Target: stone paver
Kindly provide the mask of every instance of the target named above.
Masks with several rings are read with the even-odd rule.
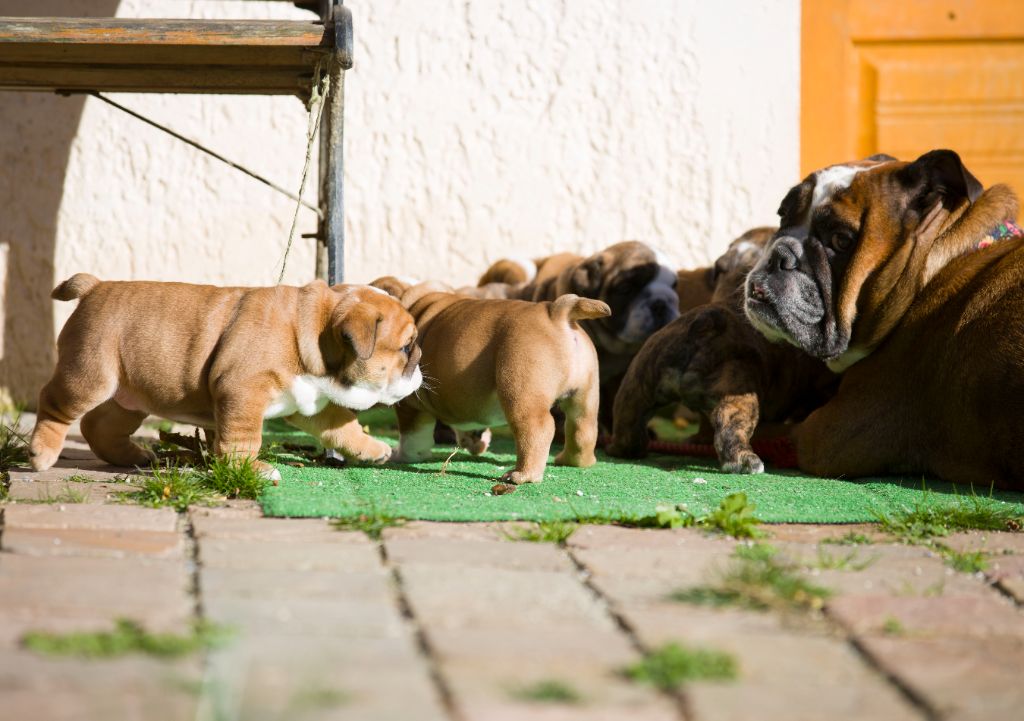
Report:
[[[982,644],[971,638],[937,638],[917,639],[869,637],[861,642],[881,667],[910,687],[945,719],[980,721],[1001,721],[1019,717],[1024,704],[1024,688],[1020,682],[1021,670],[1024,666],[1024,642],[1019,638],[990,638]]]
[[[1024,703],[1019,676],[1024,660],[1024,534],[970,532],[942,539],[952,549],[988,553],[989,568],[982,574],[956,573],[930,549],[893,543],[870,524],[842,526],[778,525],[769,528],[771,543],[814,582],[834,590],[822,614],[804,615],[689,606],[669,599],[672,591],[709,583],[731,563],[736,542],[689,529],[662,531],[584,525],[562,547],[510,540],[518,524],[411,523],[388,530],[380,543],[321,519],[265,519],[253,501],[190,509],[188,515],[115,503],[117,495],[132,488],[115,469],[96,461],[80,438],[72,437],[57,467],[44,474],[13,470],[0,539],[0,694],[5,718],[76,719],[308,719],[510,721],[525,719],[651,719],[724,720],[981,719],[1013,719]],[[236,629],[233,642],[207,655],[170,662],[137,656],[92,662],[41,657],[19,647],[19,638],[33,628],[62,632],[107,629],[118,616],[137,619],[153,630],[186,630],[198,614]],[[736,658],[740,674],[735,682],[690,682],[676,698],[626,680],[621,671],[649,650],[670,642],[723,650]],[[523,690],[548,680],[567,684],[582,697],[575,705],[527,701]],[[874,544],[854,547],[823,543],[853,533],[867,535]],[[67,489],[85,494],[86,504],[51,502]],[[76,473],[93,480],[65,480]]]
[[[477,528],[458,534],[443,526],[437,538],[421,527],[388,529],[384,535],[388,559],[396,568],[413,615],[424,633],[461,718],[474,720],[538,718],[564,719],[679,718],[675,703],[652,689],[627,682],[621,675],[621,668],[638,660],[640,654],[617,626],[601,600],[586,586],[566,552],[554,545],[511,541],[495,535],[495,531]],[[540,704],[523,699],[523,691],[538,683],[555,681],[566,684],[581,696],[582,702],[571,707]]]
[[[221,707],[209,700],[200,718],[238,717],[248,719],[350,719],[446,718],[442,703],[417,646],[414,630],[403,616],[390,571],[384,565],[378,546],[361,533],[340,531],[320,519],[262,519],[243,508],[232,511],[196,510],[190,514],[199,563],[199,587],[204,616],[239,628],[239,642],[211,655],[211,674],[225,691]]]
[[[824,624],[734,609],[697,608],[666,599],[672,589],[710,583],[728,563],[733,543],[688,529],[670,533],[596,527],[569,540],[570,546],[593,576],[592,581],[605,595],[648,650],[673,642],[693,647],[715,649],[733,655],[739,667],[738,679],[731,683],[694,682],[686,686],[685,695],[693,717],[700,720],[749,719],[754,708],[758,719],[911,719],[920,718],[920,713],[903,699],[899,692],[865,664],[844,638],[835,636]]]

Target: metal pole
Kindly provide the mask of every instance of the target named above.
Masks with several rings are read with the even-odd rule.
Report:
[[[331,63],[331,85],[320,129],[319,190],[319,203],[322,214],[320,235],[324,242],[326,253],[326,268],[324,263],[323,252],[318,252],[317,263],[317,275],[326,279],[330,285],[341,283],[344,277],[344,197],[343,188],[344,176],[343,153],[344,85],[344,71],[352,66],[352,21],[350,11],[341,4],[341,0],[331,0],[330,8],[325,8],[325,12],[330,11],[330,18],[324,18],[325,23],[333,21],[336,62]]]

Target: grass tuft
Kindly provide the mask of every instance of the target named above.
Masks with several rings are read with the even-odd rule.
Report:
[[[384,529],[391,527],[398,527],[405,524],[406,519],[391,515],[376,508],[372,508],[367,512],[354,517],[336,519],[331,523],[337,530],[354,531],[363,531],[370,539],[379,540]]]
[[[956,531],[977,530],[1000,531],[1020,531],[1024,526],[1024,518],[1010,506],[990,498],[980,497],[973,493],[967,497],[958,496],[956,501],[944,503],[932,501],[928,493],[912,508],[905,508],[891,515],[880,512],[875,513],[882,530],[908,543],[920,543],[947,536]]]
[[[901,622],[896,617],[888,616],[882,624],[882,631],[885,635],[894,636],[900,636],[905,633],[905,629]]]
[[[534,523],[529,528],[514,528],[510,531],[505,532],[506,538],[517,541],[545,543],[552,543],[563,546],[567,540],[578,529],[578,524],[573,522],[559,521],[543,521]]]
[[[981,551],[965,552],[957,551],[938,540],[958,531],[976,530],[1017,532],[1024,528],[1024,517],[1014,511],[1012,507],[991,498],[980,497],[973,493],[969,497],[958,496],[954,502],[941,503],[932,502],[928,494],[912,508],[905,508],[891,515],[876,512],[882,529],[904,543],[929,547],[941,556],[950,567],[959,572],[978,573],[988,569],[988,556]]]
[[[715,510],[704,516],[696,516],[683,504],[671,505],[665,504],[656,506],[654,514],[624,519],[620,518],[582,517],[577,520],[581,523],[609,523],[629,527],[675,529],[673,528],[699,527],[709,530],[720,532],[735,538],[750,539],[761,537],[762,533],[757,527],[761,522],[754,514],[756,506],[749,501],[745,493],[738,492],[726,496]]]
[[[820,544],[817,548],[817,559],[809,565],[814,568],[825,570],[860,571],[866,569],[878,559],[877,554],[862,559],[856,550],[851,551],[845,554],[832,554]]]
[[[698,525],[716,530],[738,539],[750,539],[759,537],[764,534],[756,527],[762,522],[754,514],[756,507],[742,491],[728,495],[724,498],[717,509],[698,521]]]
[[[222,645],[231,636],[225,628],[204,622],[197,623],[188,635],[167,634],[155,634],[146,630],[137,622],[123,618],[117,620],[113,631],[85,632],[76,632],[61,634],[37,631],[27,633],[22,638],[22,646],[42,655],[69,656],[87,658],[110,658],[133,653],[139,653],[166,658],[180,657],[197,651]]]
[[[939,544],[935,547],[947,564],[956,571],[972,574],[978,573],[987,570],[989,566],[988,557],[985,553],[980,551],[966,552],[959,552],[943,545]]]
[[[211,504],[215,499],[215,493],[205,485],[201,474],[192,469],[178,465],[168,463],[164,465],[153,465],[151,476],[142,478],[139,492],[130,495],[130,500],[151,507],[160,507],[169,506],[182,513],[191,505]]]
[[[257,499],[261,494],[269,482],[256,469],[251,459],[243,458],[212,457],[205,466],[196,471],[203,485],[212,491],[229,499]]]
[[[794,565],[781,561],[775,549],[769,545],[760,543],[749,546],[739,546],[734,553],[736,560],[719,575],[714,584],[680,590],[670,594],[671,599],[689,604],[720,607],[729,606],[761,611],[773,610],[796,611],[819,611],[830,594],[829,590],[809,582]]]
[[[511,693],[512,697],[519,700],[537,703],[560,704],[570,705],[579,703],[583,700],[581,694],[571,686],[564,682],[556,679],[541,680],[529,685],[513,689]]]
[[[823,544],[838,545],[872,545],[872,539],[864,534],[851,531],[840,537],[826,539],[822,541]]]
[[[21,411],[15,411],[9,418],[6,414],[0,415],[0,471],[5,471],[14,466],[20,466],[27,465],[29,461],[29,444],[26,435],[18,431],[21,415]]]
[[[686,647],[672,642],[648,654],[643,660],[625,669],[626,675],[634,681],[651,684],[665,691],[674,691],[684,682],[698,680],[731,680],[737,677],[737,663],[731,655],[715,650]]]

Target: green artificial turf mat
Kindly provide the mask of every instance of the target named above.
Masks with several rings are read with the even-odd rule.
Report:
[[[410,519],[446,521],[565,520],[581,517],[623,520],[652,515],[657,505],[683,504],[698,517],[714,509],[726,495],[742,490],[757,507],[756,516],[767,522],[848,523],[878,520],[876,515],[914,506],[926,498],[939,502],[953,500],[953,494],[970,494],[970,489],[919,477],[846,480],[809,477],[796,472],[778,471],[752,476],[721,473],[713,460],[655,454],[641,461],[623,461],[598,453],[599,463],[588,469],[548,466],[542,483],[521,485],[513,493],[494,497],[490,490],[501,474],[515,465],[512,439],[497,434],[490,450],[477,458],[460,450],[441,471],[453,447],[436,446],[431,462],[407,465],[335,468],[320,466],[296,467],[278,462],[282,477],[279,485],[268,488],[261,500],[265,515],[291,517],[352,517],[371,512]],[[265,442],[312,443],[312,439],[279,423],[270,423],[265,430]],[[376,410],[362,418],[378,436],[394,442],[393,420]],[[1024,514],[1024,493],[993,492],[992,499],[1013,504]],[[989,489],[975,489],[979,495],[989,495]]]

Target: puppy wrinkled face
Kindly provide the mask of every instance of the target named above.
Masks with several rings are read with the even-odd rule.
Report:
[[[715,262],[712,269],[713,293],[712,302],[727,302],[731,300],[742,300],[746,277],[763,255],[767,246],[773,238],[778,228],[774,227],[760,227],[749,230],[731,242],[727,250]]]
[[[642,242],[626,241],[612,246],[582,263],[573,291],[580,295],[605,301],[611,309],[611,316],[587,322],[598,324],[604,332],[618,342],[630,346],[642,344],[649,336],[678,317],[677,275],[675,271],[660,263],[656,253]]]
[[[359,410],[380,403],[391,405],[417,390],[424,380],[418,364],[422,353],[416,343],[417,331],[412,317],[397,300],[375,288],[366,287],[356,290],[358,302],[347,308],[340,307],[333,322],[333,332],[344,350],[347,362],[342,362],[335,372],[336,383],[347,390],[347,407]]]

